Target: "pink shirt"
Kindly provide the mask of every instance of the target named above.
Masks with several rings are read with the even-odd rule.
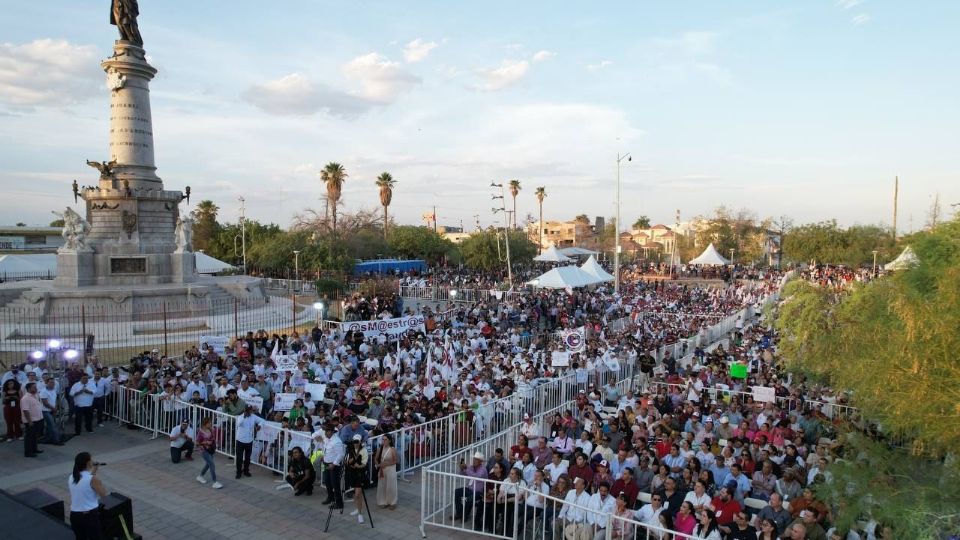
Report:
[[[40,421],[43,419],[42,412],[42,408],[39,400],[34,394],[27,393],[22,396],[20,404],[23,423],[28,423]]]

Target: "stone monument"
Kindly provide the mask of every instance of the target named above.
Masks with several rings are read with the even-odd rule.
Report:
[[[43,315],[58,307],[102,306],[114,313],[134,315],[154,301],[208,303],[214,311],[222,304],[236,305],[235,300],[253,304],[268,301],[260,280],[244,276],[222,277],[197,275],[192,244],[192,218],[181,214],[180,205],[185,199],[189,204],[190,186],[184,192],[166,189],[156,170],[149,84],[158,71],[148,63],[137,23],[138,5],[136,0],[112,0],[110,22],[118,27],[120,38],[114,42],[112,55],[101,63],[110,97],[109,158],[101,161],[87,160],[86,164],[98,171],[96,186],[79,188],[75,180],[72,187],[75,202],[81,197],[86,207],[78,213],[71,208],[55,213],[64,220],[64,246],[57,252],[57,275],[53,282],[24,282],[0,292],[0,303],[8,302],[18,294],[22,304],[41,306]]]

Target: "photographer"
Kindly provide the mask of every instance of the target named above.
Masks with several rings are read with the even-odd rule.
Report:
[[[99,498],[107,496],[107,491],[100,481],[96,476],[99,464],[93,461],[91,454],[87,452],[82,452],[76,455],[72,473],[68,478],[68,485],[70,496],[70,523],[77,539],[95,539],[102,538],[102,530],[99,517]]]
[[[366,482],[366,471],[368,464],[368,455],[367,451],[363,446],[363,438],[359,433],[352,436],[351,445],[347,448],[346,461],[346,487],[354,489],[354,501],[357,508],[350,514],[358,516],[358,523],[363,523],[363,508],[364,496],[362,491]]]

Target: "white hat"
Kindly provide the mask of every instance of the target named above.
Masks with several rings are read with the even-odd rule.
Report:
[[[725,424],[729,423],[729,418],[725,415],[720,418],[720,423]]]
[[[478,451],[474,453],[473,458],[476,459],[481,460],[481,462],[484,458],[484,455],[480,452]]]
[[[354,436],[353,434],[352,440],[355,442],[361,442],[362,440],[362,436],[359,434],[355,434]]]

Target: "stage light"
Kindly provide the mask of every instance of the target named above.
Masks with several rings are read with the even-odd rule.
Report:
[[[79,352],[78,351],[73,349],[70,349],[64,352],[64,358],[68,359],[69,360],[75,359],[79,356]]]
[[[313,304],[313,308],[318,311],[325,309],[324,308],[324,304],[321,302],[316,302]]]
[[[41,360],[45,355],[43,351],[38,350],[31,353],[31,358],[35,360]]]
[[[52,339],[48,341],[48,349],[55,349],[60,348],[61,344],[60,340],[54,339]]]

